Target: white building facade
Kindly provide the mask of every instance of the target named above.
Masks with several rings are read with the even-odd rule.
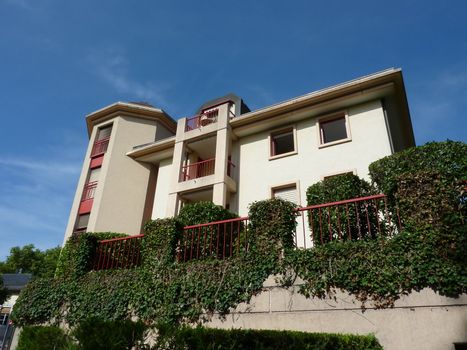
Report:
[[[289,199],[302,206],[306,206],[306,188],[326,177],[351,172],[363,178],[368,178],[368,165],[378,159],[415,145],[401,69],[390,69],[253,111],[237,96],[231,94],[204,104],[194,117],[175,120],[161,110],[145,104],[119,102],[88,115],[86,119],[90,139],[65,235],[65,240],[74,233],[111,231],[138,234],[147,220],[175,216],[184,204],[197,201],[211,201],[241,215],[247,215],[249,203],[278,196]]]

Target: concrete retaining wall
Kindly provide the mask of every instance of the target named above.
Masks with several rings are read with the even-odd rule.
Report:
[[[459,298],[449,298],[443,297],[428,289],[413,293],[398,300],[393,308],[385,309],[376,309],[370,304],[364,313],[359,306],[362,304],[346,293],[337,292],[334,299],[308,299],[298,293],[298,284],[288,289],[283,288],[276,284],[272,277],[264,284],[264,291],[253,298],[249,304],[241,304],[223,320],[217,315],[205,326],[220,328],[243,328],[289,330],[315,332],[366,334],[373,332],[386,350],[416,349],[431,350],[454,350],[453,342],[467,342],[467,295],[463,295]]]

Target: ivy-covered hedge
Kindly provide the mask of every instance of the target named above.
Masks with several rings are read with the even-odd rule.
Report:
[[[153,350],[229,350],[233,349],[254,350],[274,350],[278,349],[289,350],[376,350],[381,350],[383,349],[376,338],[372,335],[362,336],[358,335],[316,333],[309,333],[293,331],[255,330],[233,329],[229,330],[206,328],[201,327],[193,328],[187,327],[175,328],[170,327],[159,327],[158,332],[160,336]]]
[[[344,240],[350,239],[354,240],[363,238],[362,233],[367,232],[371,236],[370,232],[377,232],[378,220],[375,215],[376,211],[373,202],[350,203],[347,207],[335,207],[329,210],[314,210],[310,212],[308,217],[311,231],[315,233],[313,237],[314,245],[319,245],[323,244],[340,237],[342,232],[347,233],[341,236]],[[355,198],[369,196],[375,194],[375,191],[368,182],[351,173],[326,178],[311,186],[307,190],[307,202],[308,206],[334,202]],[[323,235],[322,223],[326,224],[325,232]],[[358,218],[366,218],[368,212],[368,220],[358,220]],[[333,231],[328,235],[329,230]],[[367,227],[369,222],[370,228]]]
[[[61,251],[59,260],[57,264],[56,277],[65,277],[76,278],[85,274],[91,270],[95,252],[98,241],[108,239],[128,236],[124,233],[104,232],[94,233],[85,233],[74,235],[70,237]]]
[[[146,322],[168,322],[174,324],[181,322],[196,322],[203,315],[215,312],[224,314],[241,302],[247,302],[255,294],[261,291],[263,283],[270,275],[280,272],[279,256],[283,248],[290,246],[295,220],[294,205],[281,200],[268,200],[252,205],[250,212],[251,221],[255,234],[250,235],[251,253],[243,254],[224,260],[212,259],[191,261],[186,263],[176,263],[174,247],[182,225],[173,219],[156,220],[146,225],[146,234],[143,246],[143,262],[140,267],[128,270],[93,271],[83,274],[74,274],[72,278],[60,273],[54,280],[40,280],[27,286],[16,304],[13,317],[18,325],[65,321],[73,326],[89,317],[97,317],[107,320],[127,319],[135,315]],[[70,245],[68,256],[77,257],[71,260],[73,264],[81,259],[80,252],[88,252],[79,243]],[[264,219],[262,213],[269,213],[268,226],[255,221]],[[75,268],[71,271],[85,271]]]
[[[407,222],[411,222],[417,225],[436,225],[440,227],[457,221],[457,225],[465,219],[467,206],[467,144],[462,142],[446,141],[448,142],[432,142],[418,147],[414,147],[384,158],[370,164],[369,170],[372,180],[379,190],[386,194],[392,204],[397,204],[401,210],[401,215]]]
[[[177,218],[183,225],[183,226],[187,226],[212,222],[231,219],[238,217],[238,215],[222,207],[211,202],[205,201],[190,203],[186,205],[181,208]]]
[[[321,298],[331,296],[335,290],[343,290],[353,295],[362,302],[362,309],[367,301],[372,301],[377,308],[389,307],[402,295],[428,287],[444,296],[457,297],[461,294],[467,292],[467,276],[465,251],[467,232],[467,226],[451,231],[448,236],[432,229],[405,231],[390,239],[366,240],[339,242],[333,242],[304,251],[300,250],[290,252],[286,257],[286,265],[305,282],[299,289],[304,296]]]

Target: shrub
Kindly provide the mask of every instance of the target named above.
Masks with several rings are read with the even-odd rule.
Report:
[[[147,328],[142,322],[135,322],[128,320],[106,321],[96,318],[91,318],[84,321],[80,322],[76,329],[71,333],[78,341],[80,350],[124,350],[141,349],[143,346],[145,332]]]
[[[225,330],[199,327],[195,328],[184,327],[180,328],[175,328],[164,326],[159,326],[158,331],[159,336],[156,344],[154,350],[229,350],[233,349],[256,350],[271,350],[275,349],[292,350],[334,350],[339,349],[360,350],[379,350],[383,348],[372,334],[364,336],[358,335],[315,333],[310,333],[291,331],[259,330],[249,330],[237,329]]]
[[[366,233],[370,235],[376,231],[377,222],[376,213],[377,212],[374,201],[365,203],[362,202],[349,204],[347,208],[342,206],[325,209],[319,209],[309,212],[309,222],[313,235],[314,244],[317,245],[325,243],[342,236],[343,240],[364,238]],[[367,196],[375,193],[370,184],[366,181],[353,174],[344,174],[327,178],[311,186],[307,190],[307,202],[308,206],[340,201],[350,199]],[[368,228],[368,221],[370,225]]]
[[[22,328],[19,339],[17,350],[66,350],[77,349],[70,339],[61,328],[54,326],[26,326]]]
[[[219,205],[215,205],[214,203],[207,201],[201,202],[191,203],[186,205],[182,207],[177,218],[184,226],[187,226],[212,222],[216,221],[232,219],[239,216],[233,213]]]
[[[61,252],[57,267],[56,274],[55,272],[56,277],[79,277],[91,270],[98,241],[108,239],[127,236],[127,234],[110,232],[98,232],[94,233],[85,233],[74,235],[69,238]]]
[[[445,142],[433,142],[417,147],[411,148],[379,160],[370,164],[369,169],[372,180],[379,190],[385,193],[393,205],[397,204],[401,207],[403,219],[413,222],[417,225],[434,224],[438,222],[440,226],[454,222],[461,223],[466,214],[467,156],[467,144],[460,142],[447,141]]]

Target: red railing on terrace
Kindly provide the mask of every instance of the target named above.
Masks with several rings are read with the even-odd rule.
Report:
[[[182,236],[179,242],[177,250],[177,258],[179,262],[185,262],[191,260],[209,257],[214,257],[220,259],[224,259],[235,255],[239,253],[248,251],[248,229],[249,217],[241,217],[232,219],[196,225],[188,226],[183,228]]]
[[[192,130],[206,126],[215,122],[217,122],[217,119],[219,111],[218,109],[213,109],[203,113],[190,118],[187,118],[186,122],[185,131],[189,131]]]
[[[397,209],[394,213],[388,209],[387,197],[384,194],[376,195],[299,208],[298,226],[296,230],[295,241],[296,246],[305,248],[337,240],[341,241],[346,240],[354,240],[366,238],[375,238],[378,236],[392,236],[401,230],[401,221]]]
[[[98,242],[98,245],[95,253],[93,265],[93,270],[103,270],[120,268],[125,269],[139,266],[141,262],[141,245],[144,235],[135,235],[126,237],[104,240]]]
[[[106,139],[99,140],[94,143],[91,153],[91,157],[99,156],[100,155],[104,154],[107,150],[108,145],[109,141],[110,138],[104,138]]]
[[[213,175],[215,171],[215,158],[202,161],[183,166],[180,175],[180,182],[186,181],[206,176]],[[233,169],[236,166],[228,159],[227,174],[229,176],[231,176]]]
[[[180,180],[181,182],[214,174],[215,168],[215,158],[210,159],[198,162],[183,166],[181,172]]]
[[[373,238],[380,236],[390,237],[400,232],[402,226],[398,211],[389,210],[386,195],[376,195],[298,208],[297,227],[295,233],[295,247],[300,248],[308,248],[334,241],[355,240]],[[248,252],[248,241],[251,234],[249,230],[249,216],[183,227],[182,234],[177,246],[177,261],[182,262],[210,257],[221,259],[228,258],[242,252]],[[131,268],[139,265],[141,261],[140,252],[143,235],[99,241],[93,265],[94,270],[101,270],[117,268]]]
[[[95,191],[97,186],[97,181],[92,182],[86,183],[84,187],[82,196],[81,201],[89,200],[94,198]]]

